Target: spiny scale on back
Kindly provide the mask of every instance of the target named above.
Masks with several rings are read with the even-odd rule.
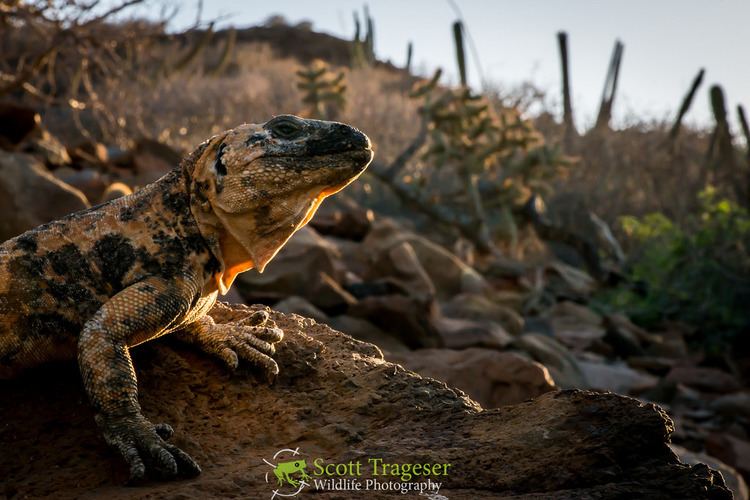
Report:
[[[373,156],[367,136],[347,125],[282,115],[260,125],[245,124],[206,140],[175,169],[156,182],[130,195],[38,227],[0,245],[0,378],[12,377],[21,370],[50,360],[78,358],[84,384],[105,440],[127,460],[133,481],[152,473],[162,477],[199,474],[200,468],[187,454],[165,441],[172,434],[168,424],[153,425],[142,415],[137,398],[137,383],[128,350],[133,346],[170,332],[217,357],[232,369],[241,361],[249,362],[272,376],[279,370],[271,356],[283,333],[261,312],[242,325],[216,325],[207,314],[218,296],[227,292],[237,274],[255,267],[261,271],[293,233],[309,221],[324,198],[340,190],[362,173]]]

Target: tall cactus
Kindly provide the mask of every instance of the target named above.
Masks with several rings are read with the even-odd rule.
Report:
[[[461,21],[456,21],[453,25],[453,32],[456,55],[457,62],[460,80],[462,86],[467,87],[467,82],[466,61],[465,57],[464,42],[463,25]]]
[[[326,63],[320,60],[315,60],[311,65],[298,71],[297,75],[299,79],[297,86],[304,94],[302,100],[307,107],[306,114],[312,118],[323,119],[335,119],[337,114],[345,105],[346,100],[345,95],[346,90],[345,75],[343,71],[334,74]]]
[[[214,66],[207,70],[207,73],[212,76],[219,76],[225,72],[233,56],[236,44],[237,34],[236,29],[230,29],[227,34],[223,49],[218,61]]]

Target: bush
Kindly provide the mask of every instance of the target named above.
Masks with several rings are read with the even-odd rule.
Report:
[[[637,322],[647,327],[657,327],[666,321],[675,320],[686,323],[695,328],[699,339],[704,343],[716,345],[736,338],[737,334],[750,329],[750,256],[748,250],[750,243],[750,215],[747,209],[719,196],[714,188],[706,188],[699,196],[699,211],[678,225],[661,213],[653,213],[642,218],[630,217],[621,218],[622,229],[630,239],[634,249],[627,269],[630,285],[603,292],[599,299],[603,308],[624,310]]]

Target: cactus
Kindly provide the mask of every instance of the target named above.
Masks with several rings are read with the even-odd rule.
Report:
[[[406,60],[405,69],[407,73],[411,73],[412,60],[413,54],[413,44],[410,40],[407,45],[407,55]]]
[[[228,32],[222,53],[217,63],[211,68],[207,70],[207,73],[212,76],[219,76],[225,72],[232,58],[236,44],[237,34],[236,29],[230,29]]]
[[[461,21],[456,21],[453,25],[453,33],[458,67],[461,85],[465,87],[467,86],[467,79],[464,44],[463,25]]]
[[[374,38],[374,21],[370,15],[368,6],[365,3],[364,9],[364,13],[367,31],[366,32],[364,43],[365,47],[365,55],[368,62],[370,64],[374,63],[376,59],[375,57],[374,46],[375,43]]]
[[[308,106],[306,114],[311,117],[319,119],[334,119],[338,113],[345,105],[345,94],[346,90],[345,75],[343,71],[336,74],[330,71],[329,66],[321,60],[315,60],[311,65],[298,71],[297,75],[299,79],[297,86],[304,94],[302,102]]]
[[[414,85],[410,97],[422,100],[421,113],[428,123],[429,143],[421,158],[439,169],[448,167],[457,175],[464,190],[460,198],[465,210],[472,214],[473,221],[467,225],[473,232],[472,239],[480,250],[487,251],[492,248],[493,235],[508,239],[512,244],[517,240],[518,229],[510,214],[533,193],[547,194],[551,189],[550,179],[557,175],[566,162],[558,152],[545,146],[540,133],[512,107],[496,111],[487,99],[465,86],[442,91],[438,85],[441,72],[437,71],[431,79]]]
[[[688,92],[683,99],[681,106],[669,134],[670,141],[674,143],[678,137],[684,116],[690,108],[695,95],[703,80],[705,73],[705,69],[701,68],[694,79]]]
[[[376,60],[374,52],[374,21],[370,15],[366,4],[364,7],[364,21],[366,30],[363,38],[362,35],[362,26],[360,22],[359,14],[355,11],[353,15],[355,27],[355,33],[352,41],[351,52],[352,67],[362,67],[372,65]]]
[[[191,63],[195,61],[198,57],[207,47],[213,37],[213,22],[203,34],[201,38],[189,48],[187,52],[168,70],[169,73],[180,72],[186,69]]]

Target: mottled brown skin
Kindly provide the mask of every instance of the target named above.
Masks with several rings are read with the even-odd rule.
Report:
[[[132,481],[149,476],[166,478],[197,475],[201,469],[186,453],[166,441],[173,432],[167,424],[152,425],[142,414],[137,397],[137,382],[128,349],[169,332],[213,355],[233,369],[241,362],[252,364],[273,378],[279,370],[271,355],[283,334],[264,313],[257,313],[244,324],[218,325],[207,315],[219,295],[227,292],[237,274],[252,268],[262,269],[294,232],[310,220],[323,198],[343,188],[364,170],[373,156],[367,136],[347,125],[282,115],[260,125],[246,124],[216,136],[202,144],[169,174],[134,194],[35,228],[0,245],[0,378],[10,378],[23,369],[52,360],[77,358],[85,387],[104,438],[129,464]]]

